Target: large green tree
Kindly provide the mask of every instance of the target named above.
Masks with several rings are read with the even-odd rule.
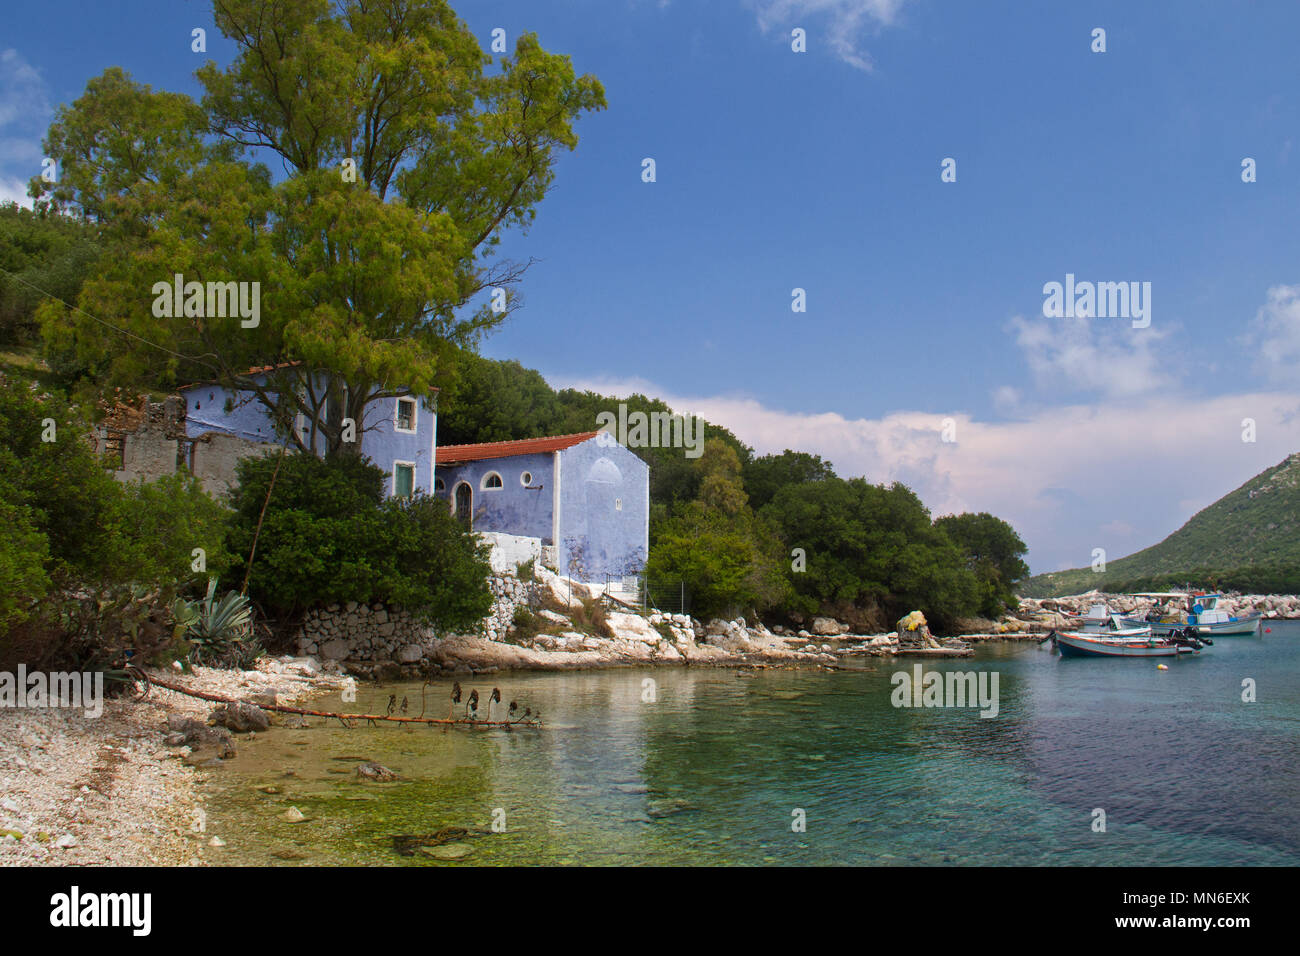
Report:
[[[22,208],[12,203],[0,203],[0,344],[22,345],[33,339],[37,328],[36,309],[41,300],[48,295],[71,302],[75,300],[83,282],[99,255],[100,248],[94,226],[76,218]]]
[[[524,266],[494,255],[504,229],[528,227],[550,185],[558,153],[576,147],[575,119],[606,104],[601,85],[525,33],[496,65],[444,0],[214,0],[214,20],[239,51],[224,69],[211,61],[196,74],[205,91],[202,101],[141,85],[115,67],[90,82],[84,95],[56,115],[45,148],[60,164],[57,184],[33,180],[32,191],[43,205],[78,213],[102,225],[115,247],[82,291],[75,314],[51,302],[42,309],[44,335],[56,348],[73,349],[111,384],[210,382],[250,393],[301,447],[320,438],[329,452],[355,451],[345,419],[365,428],[368,404],[400,394],[430,396],[441,361],[454,348],[470,347],[509,312]],[[243,314],[157,317],[155,285],[179,274],[188,281],[260,283],[260,321]],[[315,428],[301,439],[286,426],[301,413]]]
[[[991,514],[983,512],[944,516],[934,522],[965,552],[968,567],[976,577],[980,591],[980,612],[991,617],[1000,616],[1008,607],[1013,608],[1018,604],[1015,594],[1015,587],[1029,575],[1029,567],[1023,559],[1027,551],[1026,545],[1011,525]]]
[[[787,547],[802,549],[806,557],[805,570],[792,570],[790,581],[809,609],[824,609],[841,613],[850,608],[878,608],[874,626],[886,625],[911,610],[920,609],[940,627],[946,627],[977,608],[975,579],[967,564],[965,552],[931,521],[929,512],[913,491],[900,484],[874,485],[861,478],[845,480],[836,478],[784,486],[760,513],[778,525]]]
[[[832,466],[818,455],[786,449],[779,455],[771,454],[753,458],[743,468],[744,485],[753,508],[760,509],[770,501],[783,486],[835,478]]]
[[[692,612],[699,616],[745,614],[759,614],[781,604],[790,594],[782,569],[783,550],[775,528],[752,512],[741,479],[741,459],[736,450],[719,437],[707,440],[703,455],[692,464],[697,474],[698,497],[676,509],[674,514],[655,523],[646,573],[652,581],[665,585],[681,580],[690,593]]]

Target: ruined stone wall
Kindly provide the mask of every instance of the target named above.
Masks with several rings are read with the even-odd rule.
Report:
[[[102,456],[115,452],[120,443],[122,467],[113,469],[114,477],[121,482],[149,481],[175,473],[181,466],[188,467],[209,494],[219,497],[235,485],[235,469],[238,461],[248,456],[278,451],[279,445],[254,442],[221,432],[206,433],[193,439],[186,438],[185,403],[179,396],[169,396],[162,403],[143,400],[138,408],[116,408],[95,431],[96,453]]]

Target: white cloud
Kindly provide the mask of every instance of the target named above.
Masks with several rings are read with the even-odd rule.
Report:
[[[0,127],[34,118],[43,122],[51,112],[46,83],[37,71],[14,49],[0,50]]]
[[[842,476],[864,475],[873,482],[901,481],[913,488],[935,514],[987,510],[1011,522],[1028,544],[1030,565],[1037,571],[1088,565],[1093,547],[1104,547],[1110,560],[1153,544],[1175,530],[1197,510],[1298,449],[1298,430],[1286,423],[1300,408],[1300,392],[1265,392],[1197,399],[1160,393],[1101,406],[1067,405],[1038,410],[1023,421],[979,422],[967,414],[901,411],[877,419],[850,419],[835,413],[799,413],[770,408],[750,397],[672,395],[644,381],[589,380],[552,383],[619,396],[637,392],[661,397],[680,412],[693,412],[729,429],[762,455],[790,448],[819,454],[831,461]],[[1258,423],[1258,442],[1240,442],[1240,420],[1252,416]],[[956,443],[945,444],[940,439],[945,416],[956,420]]]
[[[994,406],[1005,413],[1014,413],[1020,409],[1022,401],[1022,393],[1020,389],[1009,385],[1001,385],[994,389],[991,396]]]
[[[785,31],[801,26],[808,30],[807,21],[824,20],[828,22],[827,36],[831,49],[840,59],[856,68],[869,72],[873,69],[871,58],[861,47],[861,38],[864,33],[892,25],[906,0],[746,0],[747,5],[755,11],[760,28],[766,33],[774,29]],[[810,42],[815,32],[809,29]]]
[[[12,202],[29,209],[33,208],[33,201],[27,194],[27,181],[5,176],[0,176],[0,203]]]
[[[1169,326],[1133,329],[1127,321],[1115,320],[1052,318],[1029,320],[1015,315],[1005,327],[1013,334],[1038,385],[1058,397],[1088,392],[1111,398],[1124,398],[1167,389],[1176,382],[1175,375],[1181,364],[1160,353],[1157,347],[1170,333]]]
[[[1300,286],[1279,285],[1269,289],[1265,303],[1259,310],[1244,339],[1245,344],[1256,353],[1256,370],[1264,374],[1272,381],[1280,383],[1291,383],[1295,381],[1297,368],[1300,364]]]
[[[30,208],[31,201],[26,194],[26,185],[29,178],[40,173],[40,162],[43,156],[40,143],[52,115],[48,87],[39,73],[14,49],[0,50],[0,201],[13,201]]]

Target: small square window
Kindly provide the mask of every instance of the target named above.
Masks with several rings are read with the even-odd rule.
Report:
[[[397,400],[397,408],[396,429],[404,431],[414,431],[416,427],[416,402],[412,399],[401,398]]]
[[[414,482],[414,466],[409,464],[394,464],[394,496],[401,498],[409,498],[413,496]]]

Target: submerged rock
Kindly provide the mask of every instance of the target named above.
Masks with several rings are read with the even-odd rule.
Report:
[[[220,706],[212,711],[210,718],[216,725],[223,726],[236,733],[259,732],[270,728],[270,719],[266,712],[258,706],[240,701]]]
[[[359,765],[356,770],[357,777],[382,782],[389,782],[402,779],[397,773],[373,761],[369,761]]]
[[[393,835],[394,850],[401,856],[412,856],[422,848],[439,847],[445,845],[468,835],[469,830],[459,827],[445,827],[431,834],[417,835]]]
[[[474,848],[468,844],[458,843],[449,844],[429,847],[429,846],[419,847],[419,853],[436,859],[452,861],[463,859],[474,852]]]
[[[195,719],[171,714],[168,719],[168,729],[170,733],[167,740],[169,745],[176,746],[172,742],[178,734],[182,737],[181,744],[188,744],[195,748],[213,748],[219,760],[234,756],[236,752],[229,730],[222,728],[215,728]]]

